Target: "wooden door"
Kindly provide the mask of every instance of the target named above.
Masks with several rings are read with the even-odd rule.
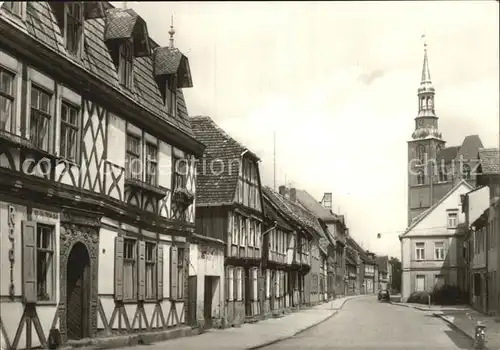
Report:
[[[211,276],[205,276],[204,295],[204,312],[205,328],[208,328],[207,329],[212,327],[212,311],[213,289],[213,277]]]

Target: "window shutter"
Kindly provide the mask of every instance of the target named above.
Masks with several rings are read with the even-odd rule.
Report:
[[[173,300],[177,300],[178,296],[177,290],[178,268],[178,249],[176,246],[172,246],[171,249],[171,274],[170,279],[171,297]]]
[[[22,231],[23,255],[23,299],[25,303],[36,303],[37,299],[36,282],[36,222],[27,221],[23,221]]]
[[[163,273],[164,269],[163,260],[164,259],[163,252],[163,246],[162,244],[158,244],[157,249],[157,282],[158,280],[157,299],[159,300],[163,300]]]
[[[123,237],[115,237],[115,266],[114,270],[115,274],[115,279],[114,288],[115,300],[119,301],[123,300],[123,272],[124,245],[124,241]]]
[[[144,300],[145,298],[145,242],[143,241],[139,241],[138,248],[138,300]]]

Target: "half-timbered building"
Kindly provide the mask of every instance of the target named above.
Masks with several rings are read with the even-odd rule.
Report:
[[[192,86],[188,59],[170,42],[170,46],[160,46],[149,37],[146,22],[134,10],[115,8],[108,2],[14,2],[4,2],[0,10],[0,229],[1,278],[0,283],[0,328],[2,349],[46,347],[53,334],[59,334],[63,342],[86,338],[157,331],[166,336],[188,332],[185,321],[189,247],[185,239],[194,229],[195,158],[203,154],[203,145],[195,139],[188,120],[182,89]]]
[[[191,118],[191,124],[197,139],[206,146],[205,152],[197,167],[196,222],[196,230],[198,234],[226,241],[225,268],[225,314],[226,326],[237,325],[261,316],[260,270],[262,246],[262,228],[264,220],[259,168],[259,159],[256,155],[225,132],[208,116],[196,116]]]
[[[284,213],[280,212],[279,205],[270,190],[270,189],[263,187],[264,208],[266,217],[266,230],[270,230],[263,238],[263,261],[262,270],[265,277],[265,292],[263,312],[266,317],[272,315],[280,314],[300,304],[298,269],[300,265],[300,256],[297,256],[296,248],[297,246],[297,234],[295,228],[287,220]]]

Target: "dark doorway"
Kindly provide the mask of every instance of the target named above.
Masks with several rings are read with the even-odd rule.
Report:
[[[212,304],[214,293],[214,282],[215,278],[212,276],[205,276],[204,283],[204,312],[205,328],[212,328]]]
[[[90,294],[90,286],[91,282],[90,275],[90,259],[87,249],[83,243],[76,243],[71,250],[68,258],[67,265],[66,317],[67,327],[67,338],[75,340],[85,338],[90,336],[89,326]]]
[[[195,326],[197,323],[197,287],[197,276],[189,276],[188,281],[188,322],[191,326]]]

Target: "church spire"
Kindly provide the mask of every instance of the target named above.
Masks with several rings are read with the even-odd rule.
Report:
[[[421,35],[424,40],[424,55],[420,85],[418,89],[418,115],[416,119],[416,128],[412,135],[413,139],[417,139],[429,137],[433,137],[441,140],[441,134],[438,129],[438,119],[435,113],[435,106],[434,102],[435,98],[435,91],[431,79],[428,58],[428,48],[427,43],[425,40],[425,35]]]
[[[421,79],[419,93],[430,92],[434,92],[434,88],[432,84],[428,60],[428,52],[427,43],[428,42],[424,41],[424,58],[423,62]],[[425,40],[425,34],[421,37]]]

